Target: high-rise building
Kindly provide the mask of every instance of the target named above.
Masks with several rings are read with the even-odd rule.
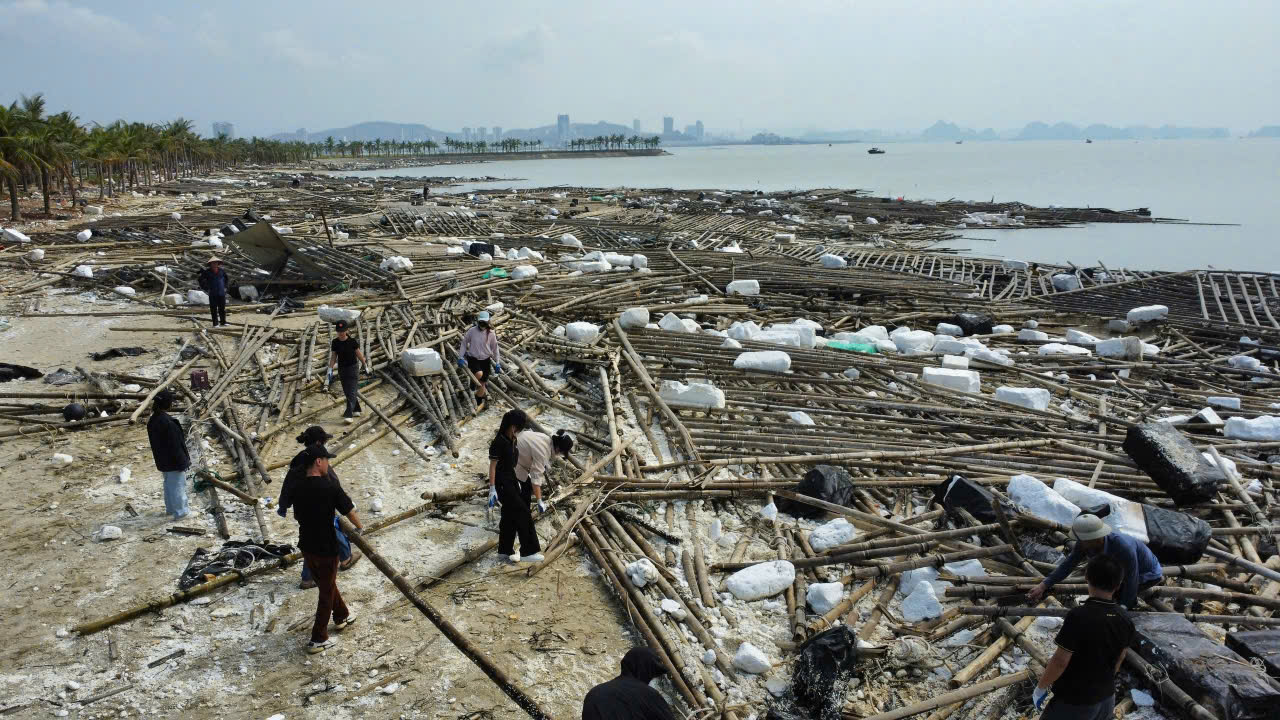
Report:
[[[663,134],[669,136],[674,134],[674,118],[666,115],[663,119]]]
[[[308,135],[306,128],[298,128],[295,134],[297,140],[306,142]]]
[[[570,131],[570,122],[569,115],[565,114],[561,114],[557,116],[557,138],[562,142],[563,142],[569,139]]]
[[[214,137],[224,137],[228,139],[235,139],[235,132],[234,125],[229,122],[221,121],[212,123],[212,128]]]
[[[492,129],[493,140],[497,141],[502,139],[503,132],[503,128],[500,126],[494,126]]]
[[[476,134],[477,140],[483,141],[487,139],[487,127],[481,126],[476,128]]]
[[[641,133],[641,121],[637,118],[633,120],[632,126],[634,133]]]
[[[695,124],[694,133],[696,140],[702,140],[704,136],[704,125],[702,121],[698,120]]]
[[[463,140],[468,141],[472,140],[472,127],[463,127],[462,132]]]

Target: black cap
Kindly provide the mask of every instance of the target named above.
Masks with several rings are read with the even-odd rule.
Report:
[[[340,332],[346,330],[349,326],[347,322],[341,320],[335,323],[335,327],[336,331]]]
[[[333,437],[321,426],[316,425],[309,427],[300,434],[297,438],[298,442],[305,445],[319,444],[323,444]]]

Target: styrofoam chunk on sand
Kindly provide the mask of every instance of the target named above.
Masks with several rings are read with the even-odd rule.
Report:
[[[42,261],[45,256],[45,250],[43,249],[37,248],[30,251],[26,254],[26,258],[31,261]]]
[[[752,338],[761,331],[761,327],[752,321],[743,322],[735,321],[726,332],[729,338],[741,341],[754,339]]]
[[[1013,365],[1013,360],[1006,355],[997,352],[989,349],[981,349],[974,353],[971,360],[976,360],[1004,366],[1009,366]]]
[[[97,539],[100,541],[108,541],[122,538],[123,532],[120,527],[112,525],[103,525],[97,534]]]
[[[721,344],[719,348],[726,349],[741,349],[742,347],[740,342],[730,337],[726,337]]]
[[[816,424],[811,417],[806,413],[802,411],[792,411],[788,413],[789,419],[796,424],[804,426],[813,426]]]
[[[1092,355],[1092,351],[1085,348],[1073,345],[1060,343],[1049,343],[1039,347],[1038,352],[1039,355]]]
[[[1234,397],[1211,396],[1206,398],[1207,403],[1211,406],[1231,410],[1239,410],[1241,406],[1240,398]]]
[[[933,618],[941,614],[942,608],[932,584],[927,582],[922,582],[917,584],[914,590],[902,601],[901,610],[901,616],[904,621],[914,623]]]
[[[760,285],[758,280],[750,279],[752,280],[736,280],[729,283],[726,288],[727,295],[732,295],[755,296],[760,294]]]
[[[1048,334],[1041,331],[1028,328],[1025,328],[1018,331],[1017,336],[1017,340],[1040,341],[1047,341],[1049,338]]]
[[[919,583],[930,583],[934,581],[938,578],[939,573],[937,569],[932,567],[925,567],[905,571],[901,574],[898,593],[904,596],[910,595]]]
[[[685,610],[680,603],[675,600],[668,598],[664,598],[660,606],[663,613],[669,616],[676,621],[680,621],[685,619],[687,615]]]
[[[1065,339],[1071,343],[1095,343],[1099,342],[1099,338],[1085,332],[1074,329],[1068,329],[1065,334]]]
[[[63,453],[54,453],[51,459],[51,464],[58,466],[63,466],[70,465],[74,460],[73,456]]]
[[[839,269],[847,266],[847,261],[842,257],[830,253],[820,256],[819,261],[824,268],[833,269]]]
[[[418,377],[441,373],[443,369],[443,359],[435,349],[429,348],[410,348],[402,351],[400,358],[401,364],[405,371],[411,375]]]
[[[935,341],[935,334],[924,330],[907,330],[900,333],[895,332],[896,336],[890,338],[894,343],[899,353],[910,355],[931,352]]]
[[[1254,418],[1232,417],[1227,419],[1225,424],[1224,433],[1227,438],[1254,441],[1280,441],[1280,416],[1263,415]]]
[[[136,290],[129,286],[118,286],[113,288],[114,292],[118,294],[123,295],[130,297],[136,296]]]
[[[1042,411],[1047,410],[1051,397],[1048,389],[1038,388],[1023,388],[1007,386],[1000,386],[996,392],[996,400],[1006,402],[1030,409]]]
[[[855,529],[846,518],[837,518],[816,528],[810,532],[809,541],[812,549],[816,552],[822,552],[832,547],[850,542],[855,535]]]
[[[5,228],[0,235],[5,243],[29,243],[30,239],[27,235],[13,228]]]
[[[1170,310],[1167,306],[1159,305],[1149,305],[1131,309],[1126,316],[1126,320],[1132,325],[1134,325],[1166,319]]]
[[[559,240],[560,244],[574,246],[572,247],[582,248],[582,243],[572,233],[563,233]]]
[[[742,642],[732,660],[732,665],[740,671],[751,674],[762,674],[772,669],[772,664],[764,653],[749,642]]]
[[[590,343],[595,341],[600,335],[600,329],[597,325],[587,322],[571,322],[566,327],[566,338],[571,341],[582,343]]]
[[[514,280],[520,280],[532,278],[538,276],[538,270],[534,265],[517,265],[511,272],[511,278]]]
[[[949,323],[942,322],[937,324],[936,330],[936,334],[954,337],[962,337],[964,333],[962,328],[960,326]]]
[[[981,387],[980,376],[977,371],[936,367],[924,367],[922,378],[925,383],[932,384],[963,392],[975,393],[979,392]]]
[[[941,359],[941,366],[945,368],[956,369],[969,369],[969,359],[962,355],[944,355]]]
[[[208,305],[210,301],[206,292],[192,289],[187,292],[186,298],[188,303],[198,305]]]
[[[795,569],[791,561],[777,560],[757,564],[735,572],[726,581],[726,587],[735,598],[745,601],[759,600],[775,596],[791,586],[795,579]]]
[[[785,372],[790,369],[791,359],[787,353],[780,351],[756,351],[741,353],[734,361],[734,367],[738,369],[771,372]]]
[[[77,233],[77,239],[82,242],[87,241],[93,237],[92,230],[88,229],[84,229]]]
[[[708,383],[692,383],[686,384],[672,380],[667,380],[662,382],[659,392],[660,398],[670,406],[697,409],[723,409],[725,405],[725,397],[723,391]]]
[[[1098,356],[1115,359],[1132,360],[1141,360],[1143,356],[1144,346],[1140,338],[1129,336],[1130,337],[1113,338],[1101,341],[1094,346],[1094,350]]]
[[[1066,478],[1056,478],[1052,489],[1069,502],[1081,508],[1090,507],[1106,504],[1110,509],[1109,514],[1102,518],[1103,522],[1116,531],[1121,532],[1145,543],[1149,540],[1146,529],[1146,521],[1141,504],[1089,487]]]
[[[178,293],[172,293],[162,296],[161,301],[162,305],[169,306],[177,306],[183,303],[183,296]]]
[[[326,305],[321,305],[317,311],[319,318],[327,322],[334,323],[341,321],[353,323],[360,317],[360,311],[356,310],[333,307]]]
[[[829,583],[816,583],[808,585],[806,592],[806,600],[809,606],[815,613],[824,615],[841,602],[843,597],[844,585],[838,581]]]
[[[1011,334],[1014,332],[1014,328],[1010,325],[1004,324],[994,325],[992,329],[992,334],[999,335]]]
[[[1008,485],[1008,493],[1013,502],[1021,509],[1039,518],[1069,526],[1080,512],[1079,508],[1035,477],[1025,474],[1012,476]]]
[[[658,579],[658,571],[651,561],[646,558],[642,558],[629,564],[625,567],[625,573],[633,585],[639,588],[643,588],[648,584],[654,582]]]
[[[661,329],[670,332],[689,332],[689,330],[681,318],[673,313],[668,312],[659,320],[658,325]]]
[[[89,265],[79,265],[74,268],[72,275],[74,276],[84,278],[93,278],[93,268]]]

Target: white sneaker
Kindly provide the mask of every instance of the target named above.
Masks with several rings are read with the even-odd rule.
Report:
[[[348,418],[344,418],[344,423],[347,424],[353,424],[354,422],[354,418],[350,417],[346,417]]]
[[[328,639],[320,643],[310,641],[306,647],[306,652],[309,654],[317,654],[323,652],[327,649],[334,646],[334,642],[332,639]]]
[[[519,561],[522,563],[538,563],[545,560],[544,554],[540,552],[529,555],[521,556]]]

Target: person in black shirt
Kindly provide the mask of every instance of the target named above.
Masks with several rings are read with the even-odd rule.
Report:
[[[343,416],[348,424],[353,422],[353,417],[360,416],[361,412],[358,397],[358,377],[361,366],[367,368],[367,363],[359,347],[358,341],[348,335],[348,323],[340,320],[335,326],[338,335],[331,343],[330,372],[336,366],[346,400],[346,409]]]
[[[157,394],[153,401],[153,413],[147,424],[148,436],[156,468],[161,472],[164,479],[164,496],[166,511],[176,520],[181,519],[189,514],[186,490],[186,472],[190,466],[190,458],[186,446],[185,434],[179,422],[167,413],[174,401],[174,394],[166,390]]]
[[[540,562],[543,558],[531,515],[532,486],[528,482],[520,483],[515,472],[519,456],[515,437],[528,425],[527,415],[522,410],[514,409],[503,415],[499,430],[489,448],[490,467],[489,472],[489,503],[491,507],[496,503],[501,505],[498,545],[497,549],[500,556],[510,559],[514,554],[514,542],[518,534],[521,552],[520,562]]]
[[[335,513],[345,515],[359,532],[363,527],[352,502],[337,480],[329,476],[329,459],[334,457],[322,444],[307,446],[303,453],[304,477],[291,488],[291,502],[299,528],[299,547],[306,565],[318,588],[317,609],[307,652],[311,654],[322,652],[332,645],[326,630],[331,615],[337,631],[345,630],[355,619],[346,606],[337,587],[339,545],[333,529]]]
[[[293,493],[298,483],[306,477],[306,470],[304,464],[307,456],[305,447],[292,460],[281,486],[278,502],[277,513],[282,517],[287,517],[287,512],[293,503]],[[346,571],[356,564],[362,556],[359,551],[352,551],[349,540],[339,526],[337,516],[333,518],[334,531],[338,544],[339,572]],[[320,426],[310,426],[296,438],[299,443],[307,447],[322,445],[333,437]],[[301,576],[300,589],[308,589],[316,587],[316,583],[304,562]],[[327,476],[336,483],[339,479],[331,464]]]
[[[226,325],[226,295],[229,285],[229,279],[222,267],[222,262],[219,258],[211,257],[207,262],[207,267],[199,272],[197,279],[199,286],[208,296],[213,326]]]
[[[651,680],[667,672],[656,653],[648,648],[633,648],[626,653],[621,662],[621,673],[617,678],[593,687],[585,696],[581,716],[583,720],[675,720],[670,708],[660,693],[648,684]]]
[[[1135,634],[1135,627],[1124,608],[1115,602],[1114,595],[1124,579],[1124,570],[1116,560],[1106,555],[1098,555],[1091,560],[1086,570],[1089,598],[1069,612],[1055,640],[1057,647],[1032,695],[1037,708],[1042,707],[1051,686],[1054,696],[1041,716],[1041,720],[1111,720],[1114,709],[1114,677]]]

